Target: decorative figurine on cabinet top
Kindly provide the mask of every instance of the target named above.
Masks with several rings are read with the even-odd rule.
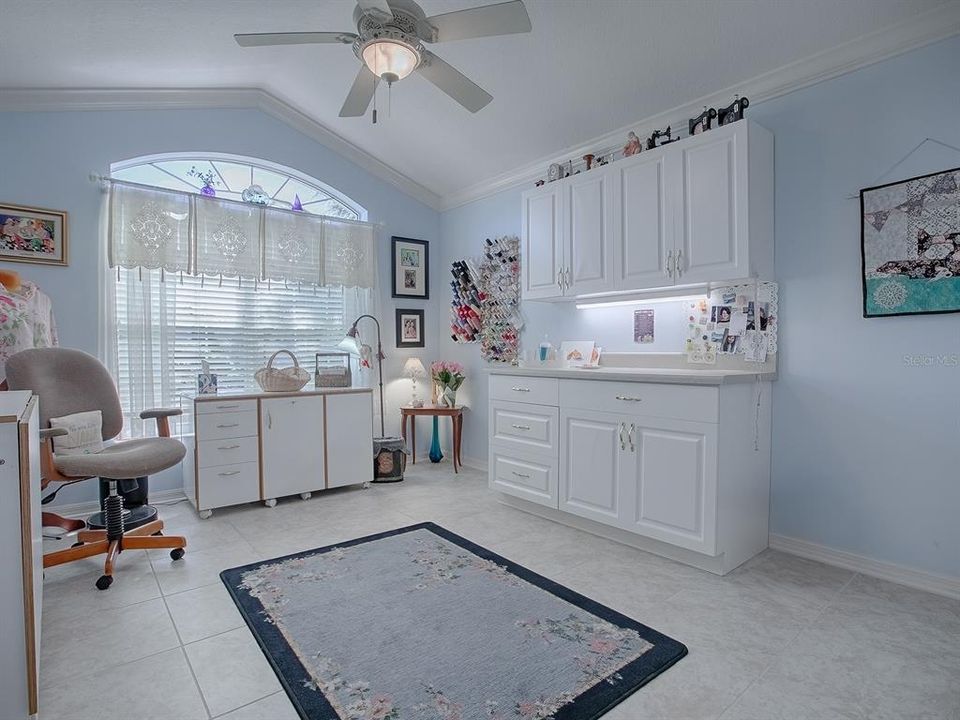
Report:
[[[744,111],[749,105],[749,100],[745,97],[741,98],[736,94],[734,101],[727,107],[718,109],[717,113],[718,119],[718,126],[723,126],[744,118]]]
[[[667,126],[664,130],[655,130],[647,140],[646,143],[646,149],[650,150],[676,141],[681,138],[671,138],[671,126]]]
[[[703,133],[711,128],[712,120],[717,117],[717,110],[713,108],[708,109],[705,105],[703,112],[698,116],[689,120],[689,133],[691,136]]]
[[[635,132],[631,131],[628,134],[628,139],[626,144],[623,149],[623,156],[626,157],[632,156],[638,154],[642,151],[642,144]]]

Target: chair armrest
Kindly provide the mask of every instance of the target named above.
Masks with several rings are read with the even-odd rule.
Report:
[[[65,436],[69,434],[68,429],[60,427],[62,428],[47,428],[39,430],[39,437],[41,441],[54,438],[54,437]]]
[[[169,417],[182,415],[182,409],[176,408],[155,408],[142,411],[139,416],[142,419],[167,418]]]

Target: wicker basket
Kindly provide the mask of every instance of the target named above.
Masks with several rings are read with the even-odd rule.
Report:
[[[266,366],[256,371],[255,376],[256,381],[265,392],[292,392],[301,390],[310,379],[309,373],[301,368],[294,354],[288,350],[279,350],[270,357]],[[278,369],[273,367],[274,359],[282,353],[289,355],[293,361],[294,366]]]

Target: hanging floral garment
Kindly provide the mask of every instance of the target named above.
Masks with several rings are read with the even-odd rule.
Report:
[[[5,365],[8,358],[23,350],[36,348],[56,346],[58,342],[51,299],[30,281],[23,281],[20,290],[14,293],[0,286],[0,378],[5,378]]]

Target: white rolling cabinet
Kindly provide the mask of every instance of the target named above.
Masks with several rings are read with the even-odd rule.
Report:
[[[324,414],[324,398],[320,396],[265,398],[260,400],[261,409],[260,416],[261,464],[263,475],[263,493],[265,501],[296,494],[306,495],[325,487]]]
[[[325,395],[325,430],[326,488],[332,488],[373,481],[372,443],[373,427],[372,394],[368,393]]]

